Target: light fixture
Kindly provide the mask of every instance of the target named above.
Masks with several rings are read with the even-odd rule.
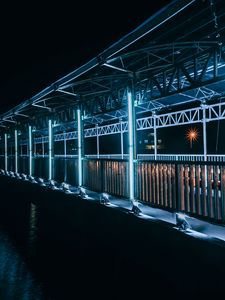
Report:
[[[50,181],[49,179],[49,182],[48,187],[53,190],[57,190],[58,188],[56,186],[56,182],[55,181],[51,179]]]
[[[176,226],[177,226],[179,230],[184,230],[184,231],[188,229],[191,229],[191,226],[186,219],[186,217],[184,213],[180,212],[175,214],[176,218]]]
[[[100,194],[100,204],[104,204],[105,205],[110,204],[109,197],[110,196],[106,193],[104,192]]]
[[[87,198],[88,196],[86,192],[85,188],[81,187],[78,188],[79,194],[79,196],[83,198]]]
[[[18,172],[17,173],[16,171],[15,176],[17,179],[22,179],[22,178]]]
[[[22,180],[28,181],[29,179],[27,175],[23,173],[21,174]]]
[[[68,183],[63,182],[61,185],[61,187],[63,191],[63,192],[67,193],[71,193],[70,187]]]
[[[37,182],[33,176],[31,174],[30,176],[29,174],[28,179],[31,183],[37,183]]]
[[[132,207],[131,211],[133,214],[137,216],[141,214],[141,209],[137,206],[139,206],[139,202],[135,200],[133,201],[132,202]]]
[[[46,186],[45,182],[44,184],[44,179],[39,177],[37,180],[37,183],[41,186]]]

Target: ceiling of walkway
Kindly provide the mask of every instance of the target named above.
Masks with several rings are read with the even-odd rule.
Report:
[[[225,64],[225,5],[224,0],[202,0],[191,1],[180,0],[172,2],[147,20],[140,26],[94,58],[71,73],[55,82],[42,91],[1,116],[0,125],[3,130],[21,123],[33,120],[38,116],[58,114],[66,110],[73,110],[82,105],[85,122],[91,125],[98,123],[110,122],[115,119],[126,118],[126,92],[128,86],[133,89],[134,100],[137,114],[149,114],[153,112],[160,113],[196,105],[204,101],[218,101],[224,96]]]

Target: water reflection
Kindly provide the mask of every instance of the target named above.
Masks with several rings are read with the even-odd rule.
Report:
[[[0,299],[5,300],[39,300],[44,299],[42,293],[41,289],[41,285],[37,284],[34,279],[21,255],[17,251],[15,247],[12,243],[8,235],[0,228],[0,283]]]
[[[30,206],[29,220],[28,233],[28,241],[27,239],[28,247],[28,255],[31,257],[34,252],[37,240],[37,228],[38,230],[37,224],[39,211],[37,206],[33,203],[31,201]]]

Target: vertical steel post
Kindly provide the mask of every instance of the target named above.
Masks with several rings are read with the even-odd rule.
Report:
[[[82,168],[82,154],[83,146],[82,131],[82,127],[81,110],[79,109],[77,109],[77,118],[78,142],[78,186],[82,186],[83,171]]]
[[[43,158],[45,154],[44,147],[44,142],[42,137],[42,156]]]
[[[97,142],[96,140],[97,144],[97,158],[99,158],[99,137],[98,128],[99,128],[97,123],[96,128],[96,136]]]
[[[204,161],[207,161],[207,138],[206,123],[207,122],[206,117],[206,108],[207,106],[203,104],[202,103],[201,107],[203,111],[203,117],[202,121],[203,125],[203,147]]]
[[[15,171],[17,174],[18,170],[18,133],[16,129],[15,131]]]
[[[48,160],[49,164],[49,174],[48,179],[51,180],[52,178],[52,166],[53,150],[53,142],[52,125],[52,121],[53,120],[49,119],[48,124],[48,141],[49,139],[48,147],[49,145],[48,149],[49,155],[48,154],[49,158]]]
[[[121,157],[123,160],[124,156],[124,152],[123,139],[123,133],[122,120],[120,120],[120,132],[121,146]]]
[[[5,169],[7,172],[8,168],[8,148],[7,141],[8,137],[6,132],[4,135],[5,141]]]
[[[135,128],[134,123],[135,125],[134,105],[134,102],[131,91],[128,87],[127,91],[128,109],[128,138],[129,158],[129,196],[130,200],[134,201],[135,183],[134,168],[135,148],[135,137],[134,139],[135,132]]]
[[[67,153],[67,149],[66,140],[65,131],[64,134],[64,157],[66,157]]]
[[[33,166],[32,157],[32,128],[29,124],[29,142],[28,146],[29,160],[29,175],[33,176],[32,175]]]
[[[156,114],[154,111],[153,115],[154,125],[153,123],[154,129],[154,159],[157,160],[157,134],[156,119]]]

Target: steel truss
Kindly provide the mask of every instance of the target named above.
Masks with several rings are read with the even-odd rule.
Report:
[[[136,130],[141,130],[154,129],[154,118],[157,129],[162,128],[188,124],[201,123],[203,122],[203,111],[205,111],[206,122],[221,120],[225,120],[225,101],[220,103],[212,104],[202,104],[198,107],[160,115],[154,114],[150,116],[145,117],[136,119]],[[104,136],[114,134],[124,133],[128,131],[128,121],[121,121],[116,123],[84,129],[84,137],[87,138],[100,136]],[[59,134],[54,134],[54,142],[77,139],[78,135],[77,131],[72,131],[68,132],[64,132]],[[48,143],[48,136],[42,136],[40,137],[34,137],[34,144],[43,143]],[[20,145],[28,145],[28,140],[24,139],[18,141]]]

